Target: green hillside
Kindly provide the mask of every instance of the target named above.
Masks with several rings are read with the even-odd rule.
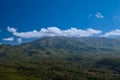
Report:
[[[115,38],[111,39],[112,38],[108,38],[88,37],[83,37],[79,38],[73,37],[70,38],[66,37],[45,37],[38,40],[31,42],[27,43],[23,43],[19,45],[0,45],[0,80],[120,80],[120,40]]]

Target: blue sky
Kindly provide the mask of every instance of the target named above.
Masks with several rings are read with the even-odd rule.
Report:
[[[101,36],[105,37],[116,36],[120,36],[120,0],[0,0],[0,43],[5,44],[16,44],[33,40],[38,39],[45,36],[57,36],[78,37]]]

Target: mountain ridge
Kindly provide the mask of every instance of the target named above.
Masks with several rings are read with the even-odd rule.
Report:
[[[4,44],[0,45],[1,46],[5,45],[7,46],[18,47],[22,46],[21,47],[27,46],[25,47],[29,46],[27,47],[33,47],[37,46],[42,47],[60,47],[58,46],[64,47],[64,45],[73,46],[79,47],[81,46],[88,47],[103,48],[104,48],[119,49],[120,47],[120,40],[116,38],[112,38],[98,37],[79,37],[81,38],[75,37],[67,37],[59,36],[56,36],[52,37],[44,37],[40,39],[35,40],[31,42],[23,43],[18,45],[14,45]]]
[[[69,54],[67,55],[72,54],[79,54],[86,53],[86,55],[92,54],[93,55],[99,54],[101,56],[104,52],[105,56],[107,53],[107,55],[111,53],[113,53],[117,56],[119,54],[120,50],[119,47],[120,49],[120,41],[115,39],[104,38],[92,37],[93,38],[89,37],[83,37],[79,38],[73,37],[45,37],[31,42],[25,43],[23,43],[19,45],[0,45],[0,51],[1,57],[8,55],[9,56],[13,57],[13,53],[15,57],[16,56],[19,56],[17,57],[22,56],[20,57],[24,56],[28,56],[26,57],[30,56],[31,57],[33,55],[40,56],[42,54],[46,54],[48,52],[52,54],[53,53],[58,54],[56,55]]]

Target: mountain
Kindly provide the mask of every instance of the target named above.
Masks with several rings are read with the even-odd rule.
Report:
[[[118,48],[119,50],[120,46],[120,39],[116,38],[111,38],[99,37],[101,38],[97,37],[87,37],[83,38],[77,38],[77,41],[83,42],[90,46],[92,46],[102,48]]]
[[[79,37],[81,38],[73,37],[61,37],[63,36],[57,37],[58,36],[54,37],[46,37],[36,40],[32,42],[27,43],[23,43],[19,45],[15,46],[11,45],[0,45],[0,51],[1,55],[4,53],[9,54],[16,53],[16,55],[19,53],[23,53],[23,55],[29,53],[31,51],[41,53],[46,53],[48,50],[48,52],[59,53],[73,54],[78,53],[76,54],[81,53],[93,53],[93,54],[97,52],[97,53],[101,53],[113,51],[117,52],[118,51],[119,53],[120,49],[120,40],[116,38],[112,38],[96,37]]]
[[[120,80],[120,39],[114,38],[94,37],[79,37],[81,38],[73,37],[61,37],[63,36],[57,37],[58,36],[54,37],[46,37],[33,41],[34,42],[23,43],[19,45],[11,45],[3,44],[5,45],[0,45],[0,80]]]
[[[120,50],[120,42],[119,38],[118,40],[114,38],[112,39],[113,38],[95,37],[79,37],[81,38],[73,37],[59,37],[55,36],[57,37],[46,37],[36,40],[32,42],[27,43],[23,43],[19,45],[15,46],[9,45],[0,45],[0,55],[2,56],[6,56],[2,54],[6,53],[5,54],[13,55],[14,52],[14,55],[19,56],[17,55],[21,56],[22,55],[27,56],[34,55],[38,53],[38,55],[42,53],[45,54],[47,52],[62,54],[73,54],[90,53],[94,54],[98,53],[96,54],[100,53],[99,54],[111,52],[111,53],[115,51],[117,54]]]
[[[74,48],[77,47],[75,48],[85,47],[89,47],[104,48],[111,48],[116,49],[114,48],[119,49],[120,47],[120,40],[115,38],[111,38],[97,37],[79,37],[81,38],[73,37],[46,37],[42,38],[38,40],[28,43],[21,44],[20,46],[24,47],[21,45],[29,46],[29,47],[38,49],[46,47],[49,48],[57,48],[55,49],[64,48],[70,48],[70,47]]]
[[[52,51],[56,53],[56,51],[58,52],[62,51],[68,53],[77,53],[88,52],[92,52],[96,53],[97,52],[112,51],[119,51],[120,47],[120,40],[115,38],[108,38],[100,37],[102,38],[98,37],[79,37],[81,38],[73,37],[46,37],[42,38],[38,40],[28,43],[24,43],[16,47],[20,47],[19,48],[27,51],[28,50],[34,49],[44,51],[48,50]]]

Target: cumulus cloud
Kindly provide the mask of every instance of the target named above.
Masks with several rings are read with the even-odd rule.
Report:
[[[53,27],[43,28],[39,31],[36,30],[24,32],[17,32],[17,29],[10,27],[7,28],[10,33],[11,31],[13,35],[21,38],[39,38],[47,36],[58,36],[73,37],[87,37],[92,36],[96,34],[100,34],[102,32],[99,30],[97,30],[90,28],[86,30],[79,29],[75,28],[71,28],[66,30],[62,30],[56,27]]]
[[[9,32],[13,32],[13,33],[17,31],[17,29],[11,27],[7,27],[7,29]]]
[[[22,39],[20,38],[18,38],[17,41],[18,43],[22,43]]]
[[[105,37],[109,37],[116,36],[120,36],[120,30],[118,29],[114,29],[116,30],[113,30],[104,34],[104,35],[101,36]]]
[[[95,17],[101,19],[103,19],[105,17],[99,12],[95,14]]]
[[[10,38],[5,38],[2,40],[7,41],[13,41],[15,39],[12,37],[8,37]]]

